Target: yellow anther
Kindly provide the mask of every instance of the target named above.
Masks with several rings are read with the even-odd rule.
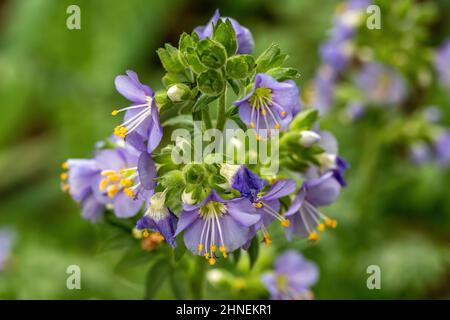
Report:
[[[148,238],[150,235],[150,234],[148,230],[144,230],[142,233],[142,235],[144,238]]]
[[[282,219],[284,220],[280,220],[282,221],[280,222],[282,227],[286,228],[289,227],[290,223],[290,221],[286,219]]]
[[[280,125],[278,123],[276,124],[275,125],[275,129],[280,129]]]
[[[68,162],[64,162],[63,164],[62,162],[62,166],[61,164],[62,169],[67,170],[69,169],[69,165]]]
[[[201,244],[199,244],[198,247],[198,251],[201,253],[203,249],[203,245]]]
[[[259,135],[257,135],[256,138],[256,140],[259,140],[257,141],[261,140],[261,136]]]
[[[210,256],[208,252],[205,252],[204,255],[205,258],[208,259],[210,258]]]
[[[264,236],[263,240],[266,246],[267,246],[271,245],[272,241],[273,240],[271,240],[269,235],[264,235]]]
[[[281,114],[282,117],[285,117],[286,116],[286,112],[284,111],[282,111]]]
[[[113,198],[117,193],[119,190],[119,188],[117,184],[113,184],[115,185],[110,185],[107,189],[107,194],[109,198]]]
[[[324,221],[326,226],[328,227],[335,228],[337,227],[337,220],[333,219],[327,219]]]
[[[262,116],[266,116],[267,112],[264,108],[261,112]]]
[[[310,232],[308,238],[311,241],[315,241],[319,240],[319,235],[315,232]]]
[[[125,137],[127,133],[127,129],[125,127],[121,126],[117,126],[116,128],[115,126],[114,133],[115,135],[120,138],[124,138]]]
[[[60,174],[60,178],[62,181],[66,181],[68,178],[68,174],[66,173],[62,173]]]
[[[128,197],[132,198],[134,197],[134,193],[132,189],[128,188],[124,188],[123,191]]]
[[[253,204],[254,207],[260,209],[258,208],[262,208],[263,204],[261,202],[257,202]]]
[[[211,251],[216,251],[216,246],[215,245],[211,245],[210,248]]]
[[[70,190],[70,186],[68,184],[64,184],[62,187],[63,192],[69,192]]]
[[[141,239],[143,237],[143,233],[139,230],[137,228],[133,228],[131,233],[133,237],[133,238],[137,239]]]
[[[323,232],[325,229],[325,225],[323,223],[319,223],[321,224],[318,224],[317,229],[318,231]]]
[[[99,173],[103,176],[107,176],[116,174],[116,171],[112,170],[104,170]]]
[[[99,184],[99,190],[101,191],[105,189],[108,185],[109,182],[107,178],[103,179],[102,179]]]
[[[133,181],[129,179],[121,179],[120,182],[121,185],[125,187],[131,187],[133,185]]]
[[[224,252],[226,252],[226,247],[222,245],[222,246],[219,247],[219,251],[223,253]]]
[[[116,116],[119,112],[118,110],[113,110],[111,113],[112,116]]]
[[[216,263],[216,259],[215,258],[211,258],[208,260],[210,265],[214,265]]]
[[[111,174],[107,176],[107,179],[112,182],[119,182],[120,180],[120,176],[116,174]]]
[[[255,126],[254,122],[250,122],[250,128],[255,128]]]

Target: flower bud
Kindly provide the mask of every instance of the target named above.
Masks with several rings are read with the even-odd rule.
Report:
[[[172,102],[179,102],[189,100],[191,96],[191,92],[189,87],[187,85],[183,84],[176,84],[171,86],[170,86],[168,90],[167,91],[167,95]]]
[[[307,130],[303,130],[305,131],[301,131],[301,136],[299,141],[300,145],[304,146],[304,147],[308,148],[315,144],[316,143],[321,139],[320,135],[313,131]]]
[[[207,176],[207,173],[203,165],[199,164],[189,164],[184,167],[183,172],[184,177],[187,184],[191,184],[200,186]]]
[[[336,164],[337,156],[334,154],[324,153],[317,155],[317,159],[320,165],[320,168],[325,171],[332,170],[336,168]]]

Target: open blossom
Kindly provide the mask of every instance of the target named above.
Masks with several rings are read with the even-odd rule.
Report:
[[[207,24],[203,26],[199,26],[194,29],[194,32],[197,33],[200,39],[210,38],[213,33],[213,25],[216,24],[219,19],[223,21],[230,18],[230,21],[236,34],[237,42],[238,43],[237,52],[239,54],[248,54],[252,53],[254,45],[253,37],[250,31],[245,27],[239,24],[235,19],[227,17],[221,17],[219,10],[216,10],[212,18]]]
[[[166,192],[158,192],[149,197],[147,208],[144,215],[137,223],[137,229],[141,230],[145,230],[147,229],[152,231],[159,232],[164,238],[172,247],[176,247],[175,236],[175,232],[178,219],[168,208],[165,204],[166,196]]]
[[[435,68],[439,76],[439,79],[442,85],[450,89],[450,39],[447,39],[441,46],[435,54],[434,63]]]
[[[264,242],[268,245],[272,242],[267,228],[272,222],[275,219],[279,220],[281,226],[285,228],[289,227],[290,221],[284,217],[279,213],[280,209],[280,203],[279,199],[289,195],[295,191],[296,185],[295,181],[288,179],[284,179],[274,183],[266,192],[261,192],[256,198],[252,199],[253,206],[255,207],[257,213],[261,216],[261,220],[251,228],[253,236],[257,231],[261,230]]]
[[[141,152],[145,151],[151,153],[160,143],[162,136],[162,130],[159,119],[158,109],[154,100],[154,94],[150,87],[142,84],[135,72],[128,70],[126,75],[117,76],[115,80],[115,84],[117,91],[127,99],[132,102],[132,105],[112,112],[114,116],[125,111],[124,122],[115,128],[114,132],[117,137],[124,138],[128,144],[132,145]]]
[[[73,199],[81,205],[82,217],[92,222],[96,222],[103,214],[105,205],[97,196],[95,191],[98,187],[98,179],[100,176],[100,171],[94,159],[70,159],[63,164],[63,169],[67,170],[60,175],[63,182],[63,190],[68,192]]]
[[[293,250],[289,250],[278,257],[275,263],[275,268],[274,272],[267,273],[262,276],[262,281],[270,293],[273,300],[299,300],[312,299],[312,294],[310,291],[310,287],[314,285],[318,280],[319,272],[317,267],[314,263],[307,260],[300,254]]]
[[[113,149],[100,150],[95,157],[96,164],[100,170],[100,174],[97,180],[97,186],[96,193],[99,199],[106,204],[111,204],[117,216],[121,218],[125,218],[133,216],[138,213],[148,196],[151,189],[154,188],[154,179],[156,175],[156,169],[149,155],[144,152],[141,154],[132,147],[127,146]]]
[[[341,185],[335,177],[335,173],[330,171],[319,178],[315,178],[306,180],[301,187],[300,191],[285,214],[285,217],[291,222],[285,232],[289,240],[293,234],[302,237],[308,237],[309,240],[314,241],[320,239],[316,230],[323,231],[326,226],[333,228],[337,226],[336,220],[329,218],[317,209],[319,207],[329,205],[336,201],[341,189]]]
[[[366,63],[357,76],[357,84],[364,93],[369,101],[370,103],[385,105],[392,105],[400,103],[405,99],[407,91],[405,82],[402,76],[395,70],[387,66],[377,63]]]
[[[272,77],[264,73],[260,73],[256,75],[255,81],[251,90],[244,98],[233,103],[239,107],[239,113],[241,120],[251,128],[255,128],[257,136],[260,138],[259,129],[265,129],[270,130],[275,129],[284,130],[291,121],[293,117],[300,111],[301,107],[300,103],[299,90],[295,83],[291,80],[279,82]]]
[[[260,217],[256,212],[250,201],[244,198],[237,198],[230,200],[223,200],[214,189],[202,202],[196,205],[192,205],[184,204],[183,209],[177,225],[176,235],[184,231],[184,241],[187,248],[195,254],[202,255],[207,259],[211,265],[215,264],[218,257],[218,250],[223,257],[227,257],[228,252],[231,252],[241,247],[249,240],[250,234],[250,227],[259,221]]]

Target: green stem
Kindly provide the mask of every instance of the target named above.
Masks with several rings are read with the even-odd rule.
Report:
[[[209,112],[209,109],[206,105],[206,107],[202,109],[202,119],[205,125],[205,129],[210,129],[212,128],[212,124]]]
[[[226,118],[225,114],[226,98],[226,86],[225,88],[219,99],[219,105],[217,122],[216,127],[218,130],[222,131],[224,128]]]
[[[193,299],[198,300],[202,299],[203,295],[205,280],[207,262],[203,259],[200,257],[195,256],[194,261],[194,271],[192,275],[191,276],[191,287]]]

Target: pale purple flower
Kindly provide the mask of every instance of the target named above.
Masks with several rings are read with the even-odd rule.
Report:
[[[117,76],[115,80],[115,85],[118,92],[127,99],[132,102],[132,105],[112,112],[113,116],[125,111],[124,122],[115,128],[114,132],[117,137],[124,138],[127,143],[142,152],[151,153],[160,143],[162,136],[162,130],[159,119],[159,115],[157,106],[154,100],[154,94],[150,87],[142,84],[135,72],[128,70],[126,75]]]
[[[100,217],[102,217],[105,207],[105,203],[98,198],[95,190],[98,188],[98,180],[100,177],[100,169],[97,165],[95,159],[70,159],[63,165],[68,172],[62,174],[63,180],[67,180],[67,184],[65,184],[63,188],[67,190],[73,199],[81,205],[82,215],[83,218],[92,222],[98,221]]]
[[[210,38],[213,33],[213,25],[215,25],[220,18],[225,23],[226,19],[230,19],[230,21],[236,34],[237,42],[237,54],[248,54],[252,53],[254,45],[253,37],[250,31],[245,27],[239,24],[235,19],[227,17],[221,17],[219,10],[216,10],[212,18],[207,24],[203,26],[199,26],[194,29],[194,32],[197,33],[200,39]]]
[[[438,136],[434,143],[434,148],[437,160],[440,165],[446,167],[450,165],[450,131],[448,130]]]
[[[250,239],[250,227],[258,222],[261,218],[256,212],[250,201],[245,198],[235,198],[231,200],[223,200],[214,189],[202,202],[196,205],[192,205],[184,204],[175,235],[184,231],[184,241],[187,248],[195,254],[202,255],[209,260],[209,264],[214,264],[218,256],[218,250],[224,258],[227,254],[243,246]]]
[[[252,201],[256,198],[258,193],[267,185],[267,182],[243,165],[232,165],[224,164],[221,169],[221,175],[225,177],[229,182],[232,188],[240,192],[241,196],[246,198]]]
[[[352,101],[347,105],[346,110],[346,114],[349,120],[354,121],[356,121],[363,117],[365,110],[363,103],[359,101]]]
[[[336,220],[329,218],[316,208],[329,205],[335,202],[340,192],[341,188],[340,182],[336,179],[335,172],[329,171],[319,178],[309,179],[305,181],[301,187],[300,191],[285,214],[285,217],[290,220],[290,224],[286,230],[286,234],[289,240],[292,239],[292,235],[294,234],[300,237],[307,237],[312,241],[318,240],[319,236],[316,230],[323,231],[326,226],[334,228],[337,224]]]
[[[314,88],[312,101],[311,106],[319,110],[320,115],[326,114],[329,110],[334,101],[334,96],[336,80],[336,72],[329,66],[325,66],[327,65],[321,67],[315,77],[313,86]]]
[[[438,49],[435,55],[434,60],[434,65],[439,77],[439,79],[442,85],[450,89],[450,39],[447,39]]]
[[[149,198],[144,216],[138,220],[136,227],[140,230],[148,229],[160,233],[164,238],[172,247],[176,246],[175,236],[175,232],[177,224],[178,219],[168,208],[165,204],[166,196],[166,192],[158,192],[149,197]]]
[[[344,175],[349,166],[347,162],[343,158],[338,155],[338,144],[336,139],[333,134],[327,131],[320,131],[319,133],[321,137],[319,144],[325,152],[316,156],[319,162],[319,166],[317,171],[315,167],[310,169],[307,175],[308,178],[317,178],[325,173],[330,171],[333,172],[335,177],[342,186],[346,186]]]
[[[239,106],[239,113],[241,120],[251,128],[256,128],[257,137],[260,137],[260,129],[273,130],[284,130],[296,114],[300,111],[301,107],[298,87],[291,79],[283,82],[279,82],[272,77],[264,73],[260,73],[255,76],[255,81],[251,90],[243,99],[234,102],[234,105]]]
[[[116,216],[120,218],[127,218],[136,215],[142,207],[155,185],[156,169],[150,155],[144,152],[142,153],[130,146],[114,148],[98,151],[95,157],[95,161],[100,171],[95,181],[97,188],[94,189],[96,196],[102,203],[112,205]]]
[[[0,229],[0,272],[3,271],[8,260],[9,259],[13,244],[14,236],[13,232],[7,229]]]
[[[321,45],[320,50],[321,57],[323,61],[337,72],[343,71],[348,65],[351,57],[350,50],[350,41],[343,41],[331,39]]]
[[[262,281],[271,295],[271,299],[276,300],[299,300],[312,299],[312,295],[310,289],[317,281],[319,276],[319,272],[315,263],[307,260],[299,253],[293,250],[289,250],[278,257],[275,263],[275,268],[274,272],[263,274]]]
[[[410,158],[413,163],[417,165],[420,165],[424,163],[431,158],[432,155],[429,146],[424,142],[416,142],[411,146],[410,151]]]
[[[369,102],[379,105],[394,105],[402,102],[406,97],[407,90],[405,82],[401,74],[389,67],[378,63],[367,63],[362,68],[357,76],[357,84],[366,96]]]

